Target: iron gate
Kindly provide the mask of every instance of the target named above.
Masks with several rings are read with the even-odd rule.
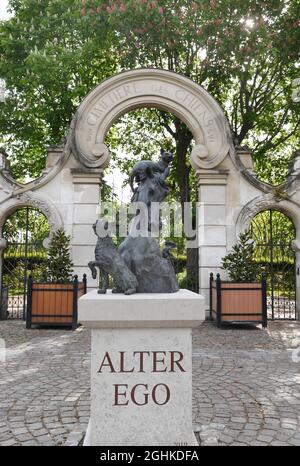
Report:
[[[49,226],[46,218],[39,210],[26,207],[16,211],[5,223],[3,231],[3,235],[7,240],[8,243],[3,255],[2,279],[1,288],[1,306],[0,319],[26,319],[27,278],[30,273],[37,280],[42,277],[43,269],[43,265],[47,258],[46,250],[43,245],[43,241],[49,234]]]
[[[281,212],[273,210],[268,210],[260,213],[253,218],[251,225],[251,235],[255,243],[255,259],[262,264],[262,269],[266,272],[267,284],[267,297],[268,319],[296,319],[296,286],[295,263],[295,254],[291,247],[291,242],[295,237],[295,229],[291,220]]]

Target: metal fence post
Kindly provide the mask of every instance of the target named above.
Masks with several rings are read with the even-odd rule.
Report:
[[[213,273],[210,273],[210,320],[212,320],[212,286],[213,280],[214,278]]]
[[[221,280],[219,272],[216,276],[216,289],[217,307],[216,311],[217,313],[217,326],[219,327],[221,326],[222,318],[221,311],[222,313],[221,302]]]
[[[72,328],[74,331],[77,327],[78,313],[78,275],[76,275],[74,276],[73,285],[73,319]]]
[[[29,275],[27,285],[27,303],[26,322],[26,327],[27,329],[31,328],[32,314],[32,290],[33,282],[32,277],[33,276]]]
[[[87,292],[87,276],[84,272],[83,276],[84,292],[85,295]]]
[[[267,326],[267,302],[266,279],[266,275],[263,273],[261,277],[262,295],[262,325],[265,329]]]

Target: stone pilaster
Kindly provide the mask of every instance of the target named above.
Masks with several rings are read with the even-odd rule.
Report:
[[[94,250],[96,242],[96,237],[93,231],[92,226],[98,217],[100,197],[100,190],[102,175],[102,169],[93,170],[71,169],[73,180],[74,195],[73,202],[73,215],[72,238],[72,255],[75,273],[81,278],[84,272],[87,274],[88,282],[88,287],[97,287],[96,281],[91,278],[90,272],[87,266],[88,262],[94,259]]]
[[[209,278],[210,272],[216,273],[220,271],[221,258],[226,254],[226,203],[227,191],[226,187],[228,174],[228,170],[198,170],[197,174],[199,190],[198,196],[199,204],[199,283],[200,293],[204,295],[207,307],[209,306]]]

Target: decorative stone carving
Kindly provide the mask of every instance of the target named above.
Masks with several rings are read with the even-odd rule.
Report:
[[[195,146],[194,146],[191,153],[191,162],[192,166],[196,169],[201,168],[203,164],[203,160],[204,160],[209,156],[209,152],[207,147],[203,144],[199,144]]]
[[[51,233],[63,225],[61,217],[59,213],[53,203],[43,195],[33,192],[26,192],[21,194],[14,198],[13,197],[3,202],[0,206],[0,228],[2,228],[7,218],[16,210],[20,208],[28,206],[36,208],[42,212],[46,216],[50,227]]]
[[[9,171],[9,161],[6,161],[6,167],[2,167],[2,171],[0,168],[0,178],[1,176],[0,184],[9,187],[12,196],[16,196],[25,192],[30,191],[35,191],[43,187],[56,177],[66,163],[69,158],[71,153],[70,146],[70,142],[68,137],[63,148],[59,149],[60,155],[56,157],[56,162],[51,161],[49,166],[48,161],[46,161],[46,167],[44,171],[40,177],[33,180],[26,184],[22,184],[13,178],[13,177]]]
[[[59,146],[49,146],[47,149],[46,169],[49,171],[58,163],[62,155],[63,151],[63,147]]]
[[[7,241],[6,239],[2,237],[1,239],[0,237],[0,251],[3,250],[7,247]]]
[[[237,147],[236,149],[236,153],[237,155],[240,159],[245,168],[252,174],[254,173],[253,167],[253,163],[251,149],[247,146],[243,146],[245,147]]]
[[[294,252],[300,252],[300,241],[299,239],[295,239],[291,241],[291,247]]]
[[[276,194],[276,188],[274,188],[274,193],[270,193],[265,195],[258,196],[252,200],[242,208],[236,222],[236,232],[237,236],[245,229],[249,228],[251,221],[259,212],[270,209],[278,210],[282,212],[290,218],[293,222],[296,229],[300,229],[299,206],[292,202],[284,198],[279,199]]]
[[[9,164],[8,155],[5,148],[4,147],[0,147],[0,169],[4,170],[8,170],[9,168]]]
[[[300,172],[300,150],[298,150],[293,153],[293,154],[291,163],[289,169],[288,176],[299,176]]]
[[[228,125],[222,110],[214,99],[200,86],[183,76],[165,70],[151,69],[138,69],[118,74],[105,81],[95,88],[82,102],[71,124],[72,144],[72,150],[82,164],[89,168],[104,167],[108,164],[109,157],[107,148],[104,143],[105,137],[112,124],[123,114],[140,107],[157,107],[174,114],[187,124],[193,134],[196,145],[191,161],[195,168],[212,168],[220,164],[229,151],[231,137]]]

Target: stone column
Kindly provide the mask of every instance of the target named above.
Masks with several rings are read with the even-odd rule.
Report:
[[[94,252],[96,241],[96,237],[93,231],[92,226],[98,217],[99,212],[100,192],[100,187],[103,170],[85,170],[73,168],[71,171],[73,178],[74,193],[73,210],[72,245],[72,257],[74,264],[74,272],[81,278],[84,272],[88,278],[88,287],[97,287],[96,281],[92,279],[87,265],[89,261],[94,260]]]
[[[207,309],[209,305],[209,276],[212,271],[215,274],[220,272],[221,258],[225,256],[226,252],[226,198],[227,194],[226,190],[228,170],[197,170],[197,174],[199,189],[199,284],[200,292],[205,298]]]
[[[94,446],[160,446],[197,445],[192,426],[192,350],[191,329],[199,325],[204,319],[204,298],[186,289],[172,294],[136,294],[128,296],[110,293],[100,296],[95,289],[79,299],[79,322],[92,330],[91,367],[91,416],[84,444]]]

